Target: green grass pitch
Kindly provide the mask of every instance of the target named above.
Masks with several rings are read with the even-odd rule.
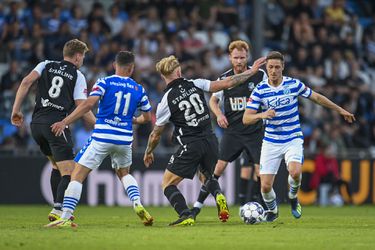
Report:
[[[216,217],[216,208],[212,207],[204,208],[198,218],[195,225],[190,227],[167,227],[168,223],[178,218],[171,207],[148,207],[149,212],[154,216],[155,220],[153,227],[145,227],[130,207],[96,207],[78,206],[76,213],[76,221],[80,226],[76,229],[47,229],[42,226],[47,223],[46,217],[49,211],[49,206],[9,206],[1,205],[0,210],[0,249],[128,249],[160,249],[164,250],[195,249],[297,249],[375,249],[375,206],[350,206],[339,208],[328,207],[322,208],[313,206],[303,207],[303,217],[298,220],[292,218],[288,205],[281,206],[280,217],[276,222],[256,225],[247,225],[241,222],[238,213],[238,207],[231,207],[231,219],[226,223],[221,223]]]

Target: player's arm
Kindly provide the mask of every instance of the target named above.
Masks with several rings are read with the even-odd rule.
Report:
[[[142,112],[140,116],[136,117],[133,117],[133,124],[144,124],[151,121],[151,112],[149,111],[145,112]]]
[[[243,124],[245,125],[249,125],[254,124],[260,120],[265,119],[269,119],[273,118],[276,114],[275,110],[271,109],[268,110],[264,112],[258,113],[257,114],[257,110],[253,109],[247,108],[244,113],[243,118]]]
[[[227,119],[221,110],[220,107],[219,103],[220,99],[214,95],[212,95],[209,101],[209,105],[213,113],[214,113],[217,118],[217,122],[220,127],[225,128],[229,125]]]
[[[11,121],[12,124],[18,127],[22,125],[23,121],[23,115],[20,109],[23,101],[33,83],[37,80],[38,80],[40,76],[38,72],[34,70],[32,70],[21,82],[21,83],[17,91],[15,99],[12,110]]]
[[[149,137],[147,146],[145,151],[144,158],[144,163],[146,167],[148,167],[153,163],[154,159],[154,157],[153,152],[156,147],[158,144],[161,138],[161,135],[166,125],[160,126],[155,125],[154,128]]]
[[[100,96],[91,96],[83,102],[77,107],[75,109],[72,113],[62,120],[62,121],[54,123],[55,124],[51,125],[52,131],[56,136],[60,136],[66,127],[67,126],[83,116],[86,113],[92,109],[100,99]]]
[[[265,57],[261,57],[255,61],[251,68],[240,74],[237,74],[226,78],[222,80],[215,81],[211,81],[209,92],[216,92],[225,89],[234,87],[245,82],[252,76],[257,73],[260,67],[265,64],[266,60]]]
[[[351,123],[355,121],[355,116],[341,107],[337,105],[326,97],[325,96],[313,91],[312,90],[311,96],[308,98],[314,102],[320,105],[333,110],[342,115],[347,122]]]
[[[88,112],[83,115],[83,119],[88,122],[89,125],[93,127],[94,126],[96,122],[96,118],[92,111],[91,112],[91,108]],[[75,103],[76,107],[77,107],[83,103],[84,103],[86,99],[77,99],[79,100],[75,100]]]

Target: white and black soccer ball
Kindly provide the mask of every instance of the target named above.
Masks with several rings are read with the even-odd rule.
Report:
[[[264,221],[265,217],[265,212],[263,208],[259,203],[255,202],[248,202],[240,208],[240,216],[243,221],[247,224],[256,224],[261,222]]]

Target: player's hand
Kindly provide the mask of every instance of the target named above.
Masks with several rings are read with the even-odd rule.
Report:
[[[66,127],[66,125],[64,121],[59,121],[61,122],[57,122],[51,125],[51,130],[54,135],[55,133],[55,136],[61,136],[61,135],[65,129]]]
[[[262,65],[263,66],[266,62],[266,57],[261,57],[257,59],[253,64],[250,70],[254,73],[256,73]]]
[[[222,128],[227,128],[229,124],[225,115],[221,114],[223,115],[220,115],[217,117],[217,121],[218,125]]]
[[[147,168],[151,166],[151,165],[154,161],[154,157],[153,153],[147,154],[145,151],[144,158],[144,163]]]
[[[338,113],[344,117],[345,121],[350,122],[348,123],[353,123],[355,120],[356,122],[356,120],[353,114],[352,114],[344,109],[343,109]]]
[[[20,112],[12,112],[11,119],[11,123],[15,126],[19,127],[23,124],[23,120],[24,120],[22,112],[18,111]]]
[[[271,119],[276,116],[276,113],[274,109],[270,109],[262,113],[262,117],[260,118],[265,119]]]

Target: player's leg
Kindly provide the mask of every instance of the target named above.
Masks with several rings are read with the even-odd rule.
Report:
[[[77,227],[77,224],[73,223],[70,219],[72,216],[80,199],[82,191],[82,184],[83,182],[91,171],[91,169],[84,166],[76,162],[76,165],[71,176],[71,180],[65,192],[65,195],[63,199],[63,212],[61,218],[46,225],[46,227]]]
[[[111,154],[112,167],[115,169],[116,173],[124,187],[125,190],[129,198],[133,204],[133,208],[136,213],[142,221],[144,225],[149,226],[153,224],[153,218],[146,210],[143,206],[141,202],[139,187],[137,182],[135,178],[129,173],[132,162],[132,149],[130,145],[114,146],[117,148]]]
[[[61,177],[56,189],[56,199],[54,207],[54,211],[60,211],[60,215],[62,212],[62,205],[65,191],[71,179],[71,174],[74,168],[75,164],[73,160],[74,157],[73,152],[73,144],[71,136],[69,129],[65,129],[63,135],[59,136],[55,136],[51,131],[50,126],[46,125],[43,131],[43,136],[48,142],[48,144],[51,150],[52,160],[55,164],[60,173]]]
[[[199,214],[200,210],[203,206],[204,202],[207,198],[210,193],[207,189],[206,185],[204,185],[206,179],[203,174],[203,178],[201,177],[200,176],[201,181],[203,184],[201,187],[198,197],[197,201],[194,204],[192,211],[195,217]],[[220,178],[220,177],[224,171],[228,163],[228,162],[222,160],[218,160],[216,165],[215,167],[214,176],[216,179]]]
[[[275,176],[275,174],[262,174],[260,175],[261,181],[261,191],[263,199],[268,209],[267,214],[266,220],[270,222],[271,222],[277,219],[278,215],[278,208],[276,198],[276,194],[273,189],[273,185]]]
[[[52,170],[50,178],[51,189],[53,197],[53,203],[54,201],[53,207],[51,211],[48,215],[48,220],[53,221],[59,219],[62,213],[62,200],[59,200],[58,195],[58,189],[59,185],[62,180],[60,172],[56,163],[55,158],[51,155],[53,155],[49,142],[50,139],[54,137],[50,131],[49,125],[41,124],[33,124],[33,122],[30,126],[32,136],[37,144],[39,145],[40,149],[45,156],[49,159],[52,165]]]
[[[251,201],[255,201],[260,203],[264,209],[268,209],[264,202],[261,193],[261,182],[259,174],[260,168],[260,158],[264,133],[262,129],[261,130],[256,131],[247,137],[246,136],[247,140],[245,144],[245,151],[244,158],[248,157],[248,162],[251,162],[251,166],[253,166],[253,172],[251,176],[252,182],[250,193],[250,197]]]
[[[187,225],[194,225],[194,219],[192,218],[190,210],[187,205],[184,197],[180,191],[177,186],[184,178],[177,175],[171,172],[170,170],[166,169],[163,177],[162,186],[164,194],[169,201],[171,205],[175,210],[179,216],[179,219],[169,224],[170,226]]]
[[[268,210],[266,220],[271,222],[277,219],[278,215],[278,210],[276,198],[276,194],[273,189],[273,185],[275,177],[278,171],[283,155],[280,146],[273,144],[264,141],[262,147],[260,161],[260,169],[261,189],[261,193],[264,201]]]
[[[162,185],[164,194],[168,200],[179,216],[179,219],[174,222],[170,223],[171,226],[184,225],[194,225],[194,219],[190,210],[187,205],[184,197],[177,187],[178,184],[185,178],[189,179],[193,179],[197,171],[198,166],[201,158],[202,152],[200,147],[201,141],[196,141],[186,145],[180,146],[180,148],[172,155],[170,159],[163,177]]]
[[[226,199],[222,191],[218,181],[212,174],[213,169],[217,161],[218,157],[218,145],[217,138],[214,136],[208,138],[202,142],[200,150],[199,150],[202,154],[202,158],[200,164],[200,172],[204,175],[206,180],[205,185],[208,191],[212,194],[215,199],[218,210],[218,217],[222,222],[226,222],[229,218],[229,210],[227,204]]]
[[[76,163],[73,171],[71,175],[71,180],[68,186],[65,191],[63,200],[63,204],[62,208],[63,212],[60,219],[45,226],[47,227],[76,227],[77,225],[69,220],[72,216],[80,199],[82,191],[82,184],[92,170],[98,168],[104,159],[108,154],[108,149],[109,145],[105,143],[102,143],[89,139],[87,144],[83,147],[77,155],[74,160]],[[69,168],[66,168],[59,171],[68,171]]]
[[[287,164],[289,173],[288,177],[289,189],[288,196],[290,200],[291,206],[291,212],[293,216],[297,219],[301,217],[302,213],[301,205],[298,200],[297,195],[299,188],[301,184],[302,176],[303,150],[303,141],[299,138],[288,143],[288,147],[285,156],[285,160]]]
[[[57,194],[58,186],[61,180],[61,175],[59,171],[55,161],[52,156],[52,155],[47,156],[47,157],[50,161],[52,165],[52,169],[50,179],[50,184],[53,197],[53,207],[51,211],[48,216],[49,221],[53,221],[59,219],[61,215],[62,211],[62,204],[57,202]]]

